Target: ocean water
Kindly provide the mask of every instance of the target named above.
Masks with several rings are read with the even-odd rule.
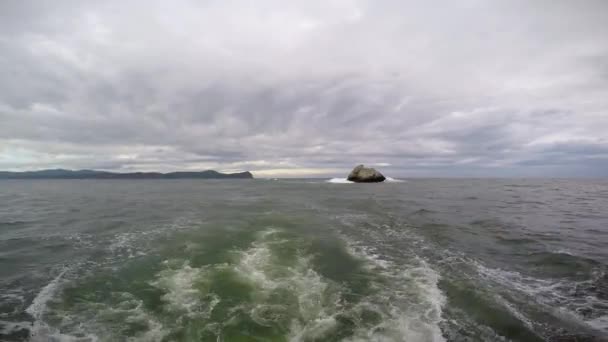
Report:
[[[353,184],[336,180],[114,180],[0,181],[0,341],[521,341],[608,341],[608,180],[532,180],[414,179],[377,184]]]

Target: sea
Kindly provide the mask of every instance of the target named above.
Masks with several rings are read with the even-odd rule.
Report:
[[[393,179],[381,184],[353,184],[341,179],[258,179],[246,180],[0,180],[0,341],[405,341],[412,342],[471,341],[608,341],[608,180],[532,179]]]

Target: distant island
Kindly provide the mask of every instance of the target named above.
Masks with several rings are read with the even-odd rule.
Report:
[[[223,173],[212,170],[188,172],[172,172],[168,173],[148,172],[121,173],[91,170],[75,170],[54,169],[50,170],[30,171],[19,172],[0,171],[0,179],[252,179],[253,175],[248,171],[236,173]]]

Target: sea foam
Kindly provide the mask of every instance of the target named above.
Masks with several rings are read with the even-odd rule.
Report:
[[[46,285],[41,290],[36,296],[30,306],[25,310],[34,320],[30,329],[30,342],[45,342],[49,341],[68,342],[95,342],[99,340],[94,334],[87,334],[86,336],[78,337],[62,333],[57,329],[49,326],[43,319],[43,317],[47,309],[47,304],[56,294],[61,284],[63,277],[69,269],[65,267],[61,272]]]
[[[332,178],[326,181],[326,182],[330,183],[339,184],[354,184],[355,182],[350,181],[345,178]],[[385,182],[394,183],[402,183],[406,182],[406,181],[390,177],[386,177],[386,178]]]
[[[511,291],[514,291],[536,301],[539,304],[545,306],[555,314],[564,318],[565,320],[588,326],[595,330],[602,331],[608,330],[608,321],[605,317],[605,310],[608,306],[608,300],[589,291],[583,296],[576,297],[571,294],[582,291],[586,288],[595,288],[594,280],[575,281],[563,279],[542,279],[523,275],[518,272],[487,267],[479,262],[473,262],[480,276]],[[596,311],[589,317],[582,317],[579,311],[594,307]],[[517,315],[517,316],[530,326],[530,322]],[[508,311],[513,311],[514,307],[507,307]]]
[[[445,296],[438,286],[440,275],[423,260],[415,257],[411,265],[398,265],[389,260],[383,258],[372,248],[347,239],[349,252],[356,257],[364,260],[370,272],[379,274],[388,282],[375,283],[379,293],[370,295],[362,300],[361,305],[375,308],[382,316],[382,321],[372,329],[359,329],[354,340],[359,341],[369,340],[388,341],[396,340],[444,342],[445,339],[439,326],[442,320],[442,311],[446,301]]]
[[[350,184],[355,183],[350,181],[349,181],[345,178],[334,178],[327,180],[328,183],[341,184]]]

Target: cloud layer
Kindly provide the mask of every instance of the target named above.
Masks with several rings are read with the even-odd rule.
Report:
[[[89,168],[119,171],[164,171],[201,169],[252,170],[259,176],[331,176],[344,174],[356,163],[376,164],[389,175],[404,176],[608,176],[608,4],[603,1],[462,1],[458,2],[345,0],[323,1],[103,1],[30,1],[8,0],[0,2],[0,169]]]

